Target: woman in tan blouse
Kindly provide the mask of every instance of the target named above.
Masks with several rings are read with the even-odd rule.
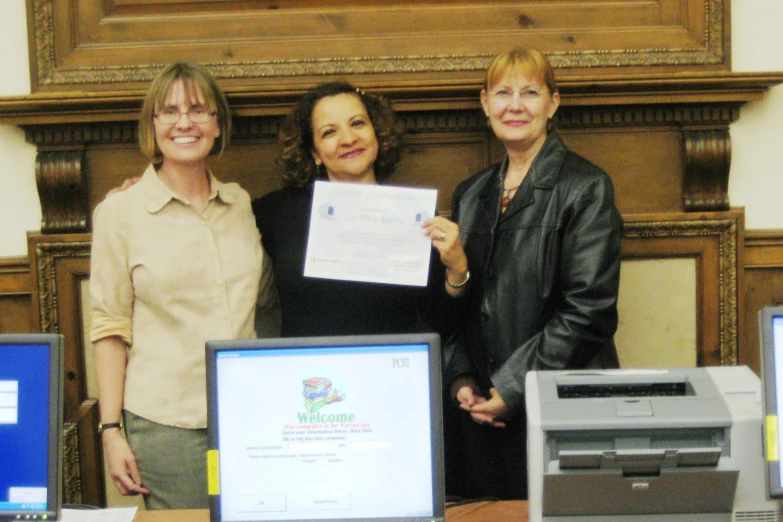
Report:
[[[222,183],[207,169],[207,156],[222,153],[230,136],[231,122],[226,98],[204,67],[187,63],[175,63],[164,69],[153,82],[145,101],[138,130],[141,150],[152,161],[137,184],[104,200],[95,210],[91,267],[91,338],[94,344],[103,443],[110,475],[121,494],[144,494],[148,509],[203,508],[208,506],[206,475],[206,407],[204,344],[209,339],[254,338],[254,316],[257,300],[263,305],[274,301],[271,277],[251,210],[249,195],[235,183]],[[128,440],[122,436],[123,423]]]

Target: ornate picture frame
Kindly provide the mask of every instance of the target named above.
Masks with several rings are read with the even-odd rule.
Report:
[[[738,209],[726,212],[667,215],[625,215],[623,247],[623,260],[644,260],[661,261],[674,258],[684,258],[693,260],[695,265],[695,366],[737,365],[740,348],[739,343],[742,318],[742,303],[738,297],[743,278],[742,265],[744,213]],[[672,333],[665,328],[665,323],[661,323],[661,328],[655,331],[655,342],[661,345],[674,343]],[[670,316],[694,311],[672,308],[664,312]]]
[[[66,437],[64,451],[64,502],[104,506],[106,502],[102,454],[97,426],[99,421],[97,400],[87,394],[87,380],[88,376],[85,343],[83,335],[82,292],[82,282],[89,278],[91,234],[61,234],[43,235],[39,233],[28,233],[28,255],[33,276],[33,312],[36,331],[63,334],[65,341],[64,376],[64,418],[66,426]]]

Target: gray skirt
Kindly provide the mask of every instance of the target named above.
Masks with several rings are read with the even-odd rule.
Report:
[[[156,423],[125,410],[124,419],[127,439],[134,454],[144,485],[151,493],[144,496],[146,509],[201,509],[209,507],[206,464],[207,458],[207,429],[188,429],[163,425]]]

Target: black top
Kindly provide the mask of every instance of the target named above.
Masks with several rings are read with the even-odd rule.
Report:
[[[524,391],[526,373],[531,370],[598,368],[616,368],[619,364],[613,339],[618,323],[617,303],[619,288],[623,221],[615,204],[613,182],[603,170],[567,149],[556,133],[551,132],[505,212],[501,214],[501,196],[507,161],[489,167],[459,184],[454,193],[453,216],[460,226],[461,240],[468,258],[471,275],[471,285],[461,298],[469,303],[463,333],[443,349],[452,355],[446,367],[445,382],[450,383],[459,374],[472,374],[484,388],[496,387],[512,415],[524,417]]]
[[[266,195],[253,201],[253,210],[264,248],[272,259],[276,284],[281,303],[283,337],[335,335],[356,335],[390,333],[409,333],[419,331],[435,331],[433,318],[439,316],[433,303],[442,301],[444,274],[437,256],[431,255],[429,286],[423,287],[331,280],[303,276],[313,190],[311,185],[304,188],[285,188]]]

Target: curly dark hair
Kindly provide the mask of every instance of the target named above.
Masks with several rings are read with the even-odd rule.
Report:
[[[311,118],[315,105],[323,98],[345,93],[354,94],[358,96],[366,109],[374,129],[378,143],[378,154],[374,164],[374,171],[377,181],[383,181],[392,175],[401,157],[403,129],[389,101],[381,96],[367,93],[342,80],[319,85],[306,93],[297,103],[281,125],[279,137],[283,150],[278,162],[281,168],[284,182],[287,186],[304,187],[319,177],[319,171],[312,154],[314,143]]]

